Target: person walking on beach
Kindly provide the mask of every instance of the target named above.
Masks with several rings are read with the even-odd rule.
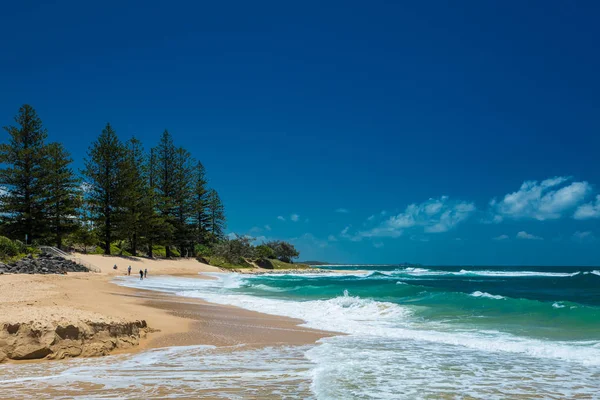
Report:
[[[132,269],[130,265],[128,268],[128,275],[132,274],[131,273],[131,269]]]
[[[148,268],[144,269],[144,278],[147,278],[147,269]]]
[[[144,274],[143,270],[140,269],[139,274],[140,272],[140,280],[143,280],[144,276]]]

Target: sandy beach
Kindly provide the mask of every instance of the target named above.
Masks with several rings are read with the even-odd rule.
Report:
[[[151,348],[200,344],[217,346],[283,344],[297,345],[313,343],[328,333],[297,327],[303,321],[258,313],[230,306],[212,304],[196,299],[191,299],[150,291],[122,287],[111,282],[115,277],[127,275],[127,266],[132,265],[132,275],[125,279],[139,279],[139,269],[148,269],[149,278],[160,275],[186,276],[208,279],[202,272],[222,272],[217,268],[193,260],[153,260],[138,258],[107,257],[96,255],[77,255],[82,260],[100,269],[101,273],[70,273],[66,275],[1,275],[0,280],[0,327],[4,327],[0,336],[0,360],[11,362],[29,362],[40,359],[58,359],[79,356],[97,356],[111,353],[134,352]]]

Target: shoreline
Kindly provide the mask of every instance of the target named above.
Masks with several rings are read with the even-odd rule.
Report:
[[[124,260],[118,257],[90,256],[83,260],[101,268],[101,273],[70,273],[66,275],[3,275],[0,280],[0,362],[13,363],[41,362],[74,357],[92,357],[112,354],[135,353],[153,348],[194,345],[234,346],[243,344],[253,346],[314,344],[319,339],[337,334],[298,326],[305,321],[247,310],[239,307],[209,303],[203,300],[150,290],[124,287],[112,281],[115,276],[123,276],[123,269],[112,270],[114,262],[131,262],[133,271],[142,266],[149,268],[149,280],[154,276],[183,276],[201,279],[212,279],[201,272],[223,272],[216,268],[194,261]],[[134,324],[137,328],[121,331],[116,327]],[[90,326],[96,327],[101,323],[103,331],[90,333]],[[74,326],[77,334],[65,335]],[[138,279],[132,274],[131,279]]]

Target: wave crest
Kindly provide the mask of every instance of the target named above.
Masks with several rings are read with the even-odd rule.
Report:
[[[494,295],[486,292],[476,291],[470,294],[470,296],[476,297],[480,297],[494,299],[498,300],[505,299],[505,297],[500,295]]]

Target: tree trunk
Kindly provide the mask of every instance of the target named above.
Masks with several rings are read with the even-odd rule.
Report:
[[[166,252],[166,258],[170,258],[171,256],[171,250],[169,245],[167,245],[165,246]]]

